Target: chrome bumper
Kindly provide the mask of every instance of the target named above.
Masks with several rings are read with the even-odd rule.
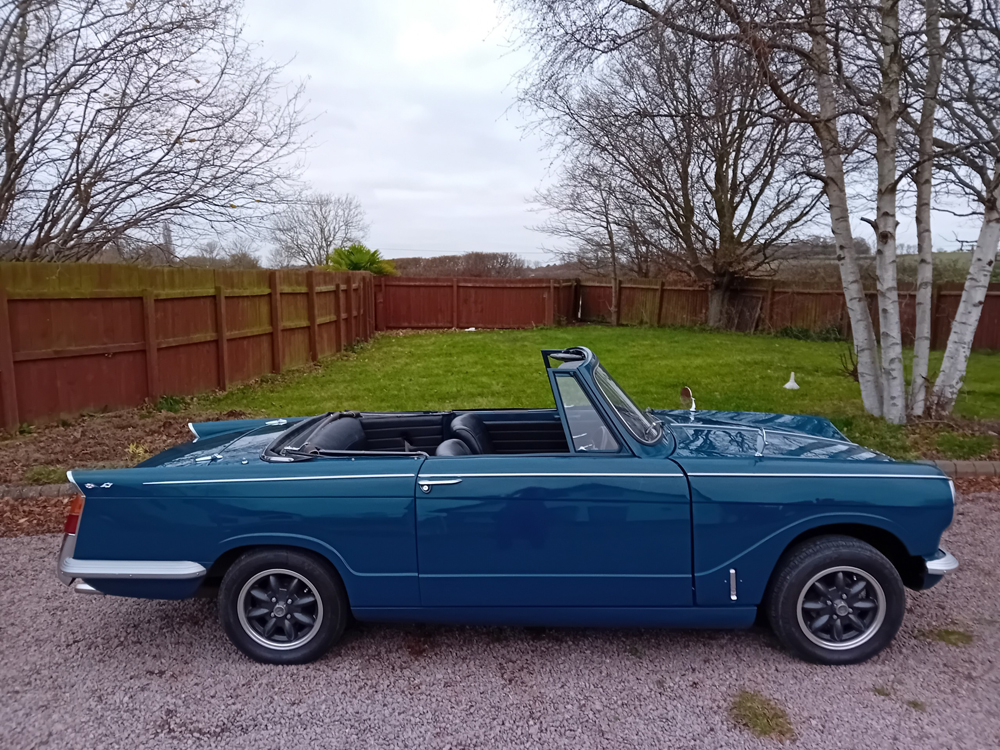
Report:
[[[76,538],[76,534],[64,534],[59,554],[57,566],[57,575],[60,581],[67,586],[71,585],[76,576],[65,572],[64,565],[67,560],[71,559],[75,550]]]
[[[927,575],[941,576],[956,569],[959,565],[958,560],[943,548],[939,548],[937,556],[930,560],[925,561]]]
[[[207,571],[205,567],[197,563],[188,561],[146,561],[124,560],[80,560],[73,558],[77,538],[75,534],[65,534],[60,549],[57,567],[57,576],[62,583],[70,587],[75,579],[99,579],[132,580],[136,579],[153,580],[186,580],[200,578],[206,575]],[[81,581],[73,589],[84,593],[100,593]]]

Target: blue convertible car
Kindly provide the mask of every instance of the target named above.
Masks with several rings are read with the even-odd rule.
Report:
[[[954,489],[949,479],[932,466],[900,463],[848,441],[828,420],[807,416],[705,411],[639,409],[587,348],[542,351],[557,408],[395,413],[337,412],[306,418],[191,424],[195,438],[130,469],[69,473],[81,493],[73,502],[58,562],[59,578],[79,592],[179,600],[217,587],[221,621],[232,642],[250,658],[271,663],[302,663],[318,658],[341,636],[350,615],[363,620],[582,626],[748,627],[763,613],[787,650],[810,661],[837,665],[865,660],[887,646],[899,628],[905,611],[905,588],[929,588],[958,563],[938,544],[953,515]]]

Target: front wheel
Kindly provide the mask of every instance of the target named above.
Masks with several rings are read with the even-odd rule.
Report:
[[[905,609],[905,589],[898,572],[887,558],[870,545],[850,537],[828,536],[809,540],[791,550],[780,563],[767,597],[766,608],[769,621],[777,637],[790,652],[808,661],[830,665],[858,663],[871,658],[890,643],[901,625]]]
[[[348,610],[347,597],[340,579],[327,562],[310,554],[293,550],[263,549],[246,552],[227,570],[219,590],[220,620],[229,638],[240,651],[256,661],[277,664],[300,664],[313,661],[323,655],[341,636],[346,625]]]

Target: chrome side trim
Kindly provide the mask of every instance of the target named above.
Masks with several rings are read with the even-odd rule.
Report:
[[[143,485],[171,485],[204,484],[238,483],[257,482],[329,480],[356,479],[393,478],[414,478],[416,474],[357,474],[355,475],[327,475],[296,477],[271,477],[249,478],[206,479],[184,480],[167,480],[144,482]]]
[[[64,534],[60,549],[57,565],[57,576],[63,584],[68,586],[72,584],[74,577],[63,572],[63,566],[65,562],[71,558],[75,550],[76,538],[76,534]]]
[[[188,422],[187,426],[190,431],[194,436],[195,440],[191,442],[196,442],[200,437],[194,427],[192,422]]]
[[[735,568],[730,568],[729,573],[730,599],[733,601],[737,601],[737,581],[736,572]]]
[[[79,485],[75,481],[72,470],[66,472],[67,479],[70,484],[74,485],[79,492],[80,490]]]
[[[92,595],[104,595],[100,591],[82,581],[78,581],[71,589],[76,593]]]
[[[485,478],[500,477],[684,477],[682,473],[632,473],[600,472],[596,473],[576,472],[559,473],[555,472],[530,472],[526,473],[475,473],[421,474],[420,477],[436,478],[441,477]]]
[[[868,478],[923,479],[948,480],[947,476],[930,475],[926,474],[844,474],[822,473],[771,473],[725,472],[689,472],[687,476],[698,477],[759,477],[780,478],[784,477],[793,478]]]
[[[60,573],[77,578],[124,579],[181,580],[203,577],[207,571],[201,564],[188,561],[144,561],[122,560],[78,560],[71,557],[61,562]]]
[[[931,575],[943,575],[958,568],[959,564],[958,559],[941,547],[940,551],[944,553],[942,557],[925,562],[927,573]]]

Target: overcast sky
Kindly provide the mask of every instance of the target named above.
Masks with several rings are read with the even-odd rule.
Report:
[[[510,30],[494,0],[299,0],[293,3],[247,0],[245,37],[262,45],[262,54],[276,61],[291,61],[286,72],[292,79],[306,79],[308,109],[315,135],[305,177],[317,191],[357,194],[371,221],[370,245],[393,257],[485,251],[515,252],[535,262],[550,262],[552,240],[529,228],[540,220],[529,199],[547,177],[547,157],[538,140],[522,132],[512,79],[527,61],[525,52],[513,48]],[[937,249],[954,249],[954,238],[975,239],[980,221],[937,214],[933,223]],[[913,215],[900,205],[899,242],[916,243]],[[855,234],[872,242],[871,230],[856,218],[873,212],[855,211]],[[815,231],[828,234],[822,215]]]
[[[391,257],[484,251],[516,252],[535,262],[550,258],[540,249],[547,239],[528,228],[539,220],[527,201],[546,176],[546,159],[536,140],[521,133],[521,120],[512,106],[516,92],[510,80],[526,63],[525,54],[512,49],[510,35],[493,0],[379,0],[373,3],[342,0],[300,0],[294,3],[247,0],[245,38],[263,43],[263,54],[276,61],[292,60],[287,71],[291,78],[307,78],[308,114],[313,117],[314,146],[309,154],[306,178],[319,191],[357,194],[371,220],[370,244]]]

